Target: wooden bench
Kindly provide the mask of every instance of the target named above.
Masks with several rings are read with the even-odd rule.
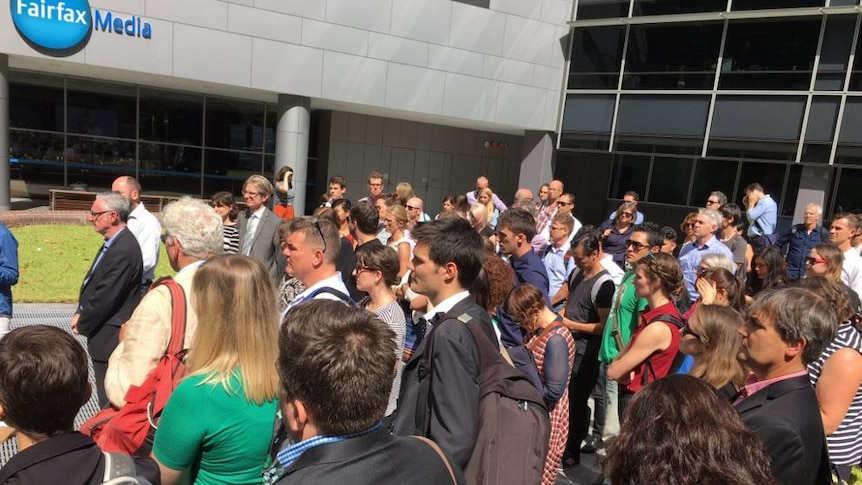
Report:
[[[86,211],[90,209],[95,198],[98,193],[96,192],[83,191],[60,189],[49,189],[49,206],[51,210],[75,210]],[[141,195],[141,200],[150,212],[161,212],[164,206],[170,202],[179,199],[179,196],[145,195]]]

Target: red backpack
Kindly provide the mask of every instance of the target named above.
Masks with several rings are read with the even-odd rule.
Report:
[[[171,294],[172,310],[171,336],[167,351],[161,358],[155,368],[140,386],[130,386],[125,397],[126,404],[119,410],[109,407],[98,412],[81,426],[80,432],[91,437],[103,451],[148,456],[151,450],[158,420],[171,394],[185,374],[185,357],[188,350],[183,348],[186,328],[186,303],[184,290],[176,282],[169,278],[164,278],[153,284],[152,289],[161,284],[167,286]]]

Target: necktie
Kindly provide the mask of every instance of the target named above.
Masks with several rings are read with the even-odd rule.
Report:
[[[251,248],[253,240],[259,220],[257,214],[254,214],[249,217],[245,235],[244,236],[243,243],[241,251],[243,255],[249,255]]]
[[[414,325],[416,336],[416,340],[413,348],[417,348],[428,332],[434,328],[440,321],[442,314],[437,312],[431,319],[427,319],[424,317],[420,318]]]

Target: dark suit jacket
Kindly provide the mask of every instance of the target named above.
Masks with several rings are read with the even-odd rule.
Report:
[[[781,381],[755,393],[736,405],[744,422],[763,442],[772,459],[772,472],[783,485],[803,485],[826,484],[824,471],[828,469],[828,463],[822,463],[824,440],[824,432],[818,402],[807,375]]]
[[[282,219],[267,208],[263,213],[257,227],[252,243],[249,256],[262,263],[269,273],[274,284],[279,281],[285,269],[286,261],[281,251],[278,230]],[[248,220],[251,215],[249,209],[239,212],[238,219],[239,242],[240,252],[244,244]]]
[[[444,320],[434,327],[415,350],[403,373],[396,420],[393,433],[400,436],[419,435],[425,436],[437,442],[444,451],[454,458],[455,463],[463,469],[469,460],[478,432],[480,358],[476,342],[467,326],[459,320]],[[427,404],[419,402],[420,379],[419,367],[430,343],[432,349],[430,382],[430,387]],[[468,297],[455,305],[449,312],[457,316],[468,311],[472,315],[485,314],[483,327],[493,332],[488,314]],[[426,405],[430,410],[427,429],[418,429],[417,409],[424,409]]]
[[[106,362],[117,345],[120,327],[128,320],[141,298],[142,258],[140,247],[135,237],[128,229],[124,228],[116,237],[103,256],[95,270],[91,267],[81,286],[77,311],[80,315],[77,324],[78,332],[87,337],[89,353],[93,360]]]
[[[402,485],[422,484],[427,485],[452,485],[452,479],[441,458],[428,444],[414,438],[392,436],[387,430],[381,429],[367,435],[335,443],[320,445],[303,452],[287,471],[287,475],[275,482],[282,485],[301,484]],[[461,471],[454,464],[452,467],[459,485],[465,483]]]

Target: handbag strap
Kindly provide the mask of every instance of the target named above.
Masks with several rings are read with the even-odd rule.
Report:
[[[457,485],[458,483],[456,478],[452,467],[448,459],[439,446],[433,441],[423,436],[414,435],[413,437],[420,440],[424,442],[434,450],[444,463],[451,479],[453,484]]]
[[[185,293],[182,287],[168,276],[159,280],[152,286],[163,285],[167,286],[171,296],[172,304],[172,312],[171,335],[167,351],[168,355],[175,355],[184,349],[187,320],[187,313]]]
[[[553,322],[545,327],[535,340],[525,346],[532,351],[538,343],[548,336],[548,334],[556,328],[564,326],[561,321],[561,317],[558,316]]]
[[[618,317],[618,313],[622,298],[626,290],[626,286],[623,283],[618,289],[611,314],[612,318],[612,334],[616,343],[618,351],[622,351],[624,347],[621,336],[620,327]]]

